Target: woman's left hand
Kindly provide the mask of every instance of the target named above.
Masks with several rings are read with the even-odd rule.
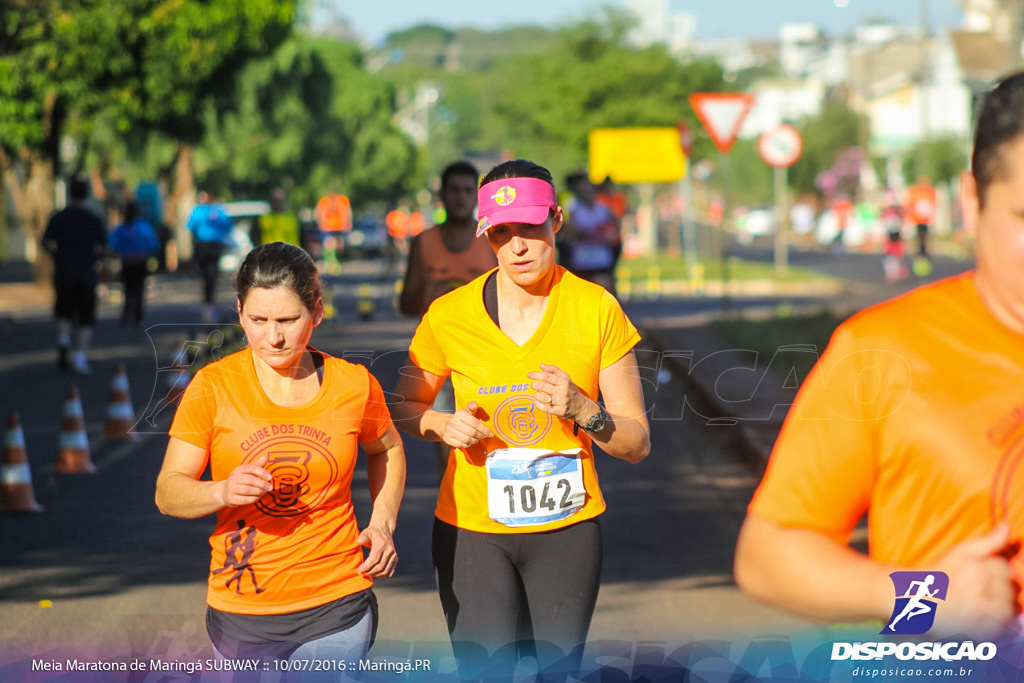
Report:
[[[581,393],[567,373],[555,365],[541,364],[541,371],[527,372],[527,377],[532,380],[531,387],[534,391],[534,399],[537,406],[543,411],[561,418],[574,420],[582,413],[588,399]]]
[[[372,525],[362,531],[357,540],[360,545],[369,548],[369,552],[361,565],[357,568],[357,572],[361,575],[373,578],[385,578],[394,576],[398,558],[395,548],[392,535],[386,528]]]

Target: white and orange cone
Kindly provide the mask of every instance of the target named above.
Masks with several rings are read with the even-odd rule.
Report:
[[[136,440],[137,436],[131,429],[135,422],[135,415],[130,396],[128,379],[124,363],[117,362],[111,384],[111,389],[104,429],[104,440]]]
[[[59,438],[58,456],[54,471],[59,474],[74,474],[93,473],[95,469],[91,461],[88,438],[85,428],[84,416],[81,401],[77,387],[71,386],[68,392],[64,405]]]
[[[0,467],[0,512],[9,513],[39,512],[44,509],[35,499],[31,478],[31,472],[27,457],[23,431],[21,427],[19,413],[10,413],[4,439],[4,449],[2,463]]]

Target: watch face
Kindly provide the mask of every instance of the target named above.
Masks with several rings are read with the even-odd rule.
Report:
[[[588,432],[598,432],[604,429],[606,425],[606,415],[602,409],[598,413],[591,417],[584,429]]]

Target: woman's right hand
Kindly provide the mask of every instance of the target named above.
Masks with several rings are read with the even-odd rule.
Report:
[[[470,401],[467,406],[456,411],[446,423],[442,436],[442,441],[450,446],[458,448],[467,448],[484,439],[492,437],[493,433],[486,424],[476,417],[479,407],[475,401]]]
[[[234,507],[255,503],[262,496],[273,489],[273,475],[265,468],[268,458],[265,454],[250,463],[244,463],[236,467],[223,482],[222,499],[225,506]]]

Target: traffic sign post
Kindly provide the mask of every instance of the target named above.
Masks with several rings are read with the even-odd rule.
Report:
[[[783,275],[788,272],[788,242],[789,220],[787,169],[799,159],[802,153],[803,143],[801,134],[793,125],[783,124],[765,132],[758,138],[758,153],[766,163],[774,168],[773,175],[775,202],[775,208],[777,216],[774,244],[775,268],[776,274]]]
[[[691,282],[695,281],[695,277],[701,266],[699,262],[696,234],[696,220],[694,204],[693,179],[690,167],[690,160],[693,143],[693,132],[686,122],[682,121],[676,124],[679,134],[679,144],[684,153],[686,166],[684,175],[679,184],[679,190],[683,205],[683,209],[681,217],[681,238],[686,267]]]
[[[729,153],[733,144],[738,136],[743,123],[755,101],[754,96],[748,93],[694,93],[689,96],[688,100],[704,126],[707,130],[720,153],[719,167],[723,173],[724,184],[723,197],[723,228],[727,227],[729,222],[731,175],[729,161]],[[729,278],[727,253],[728,241],[722,248],[719,231],[712,229],[711,233],[712,251],[719,259],[722,282],[722,310],[728,309],[729,289]]]

